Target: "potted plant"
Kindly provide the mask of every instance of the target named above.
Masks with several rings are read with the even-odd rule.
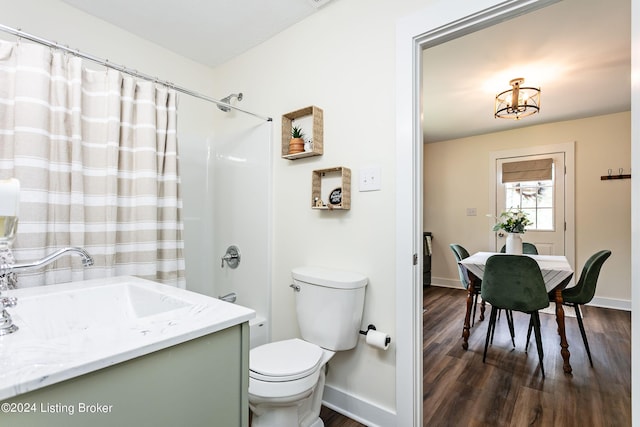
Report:
[[[291,139],[289,145],[289,154],[295,154],[299,153],[304,152],[304,134],[303,129],[297,126],[293,126],[291,133]]]
[[[510,209],[501,213],[498,219],[498,223],[493,226],[493,231],[503,230],[507,232],[506,247],[506,253],[511,254],[522,254],[522,240],[521,236],[526,230],[526,226],[533,224],[533,222],[528,219],[528,214],[519,209],[514,209],[510,208]]]

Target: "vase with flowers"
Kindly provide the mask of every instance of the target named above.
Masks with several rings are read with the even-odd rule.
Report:
[[[507,232],[506,247],[506,253],[511,254],[523,254],[523,248],[521,235],[526,231],[526,226],[533,224],[533,222],[528,218],[528,214],[519,209],[510,208],[506,211],[502,212],[498,218],[498,222],[493,227],[493,231],[503,230]]]

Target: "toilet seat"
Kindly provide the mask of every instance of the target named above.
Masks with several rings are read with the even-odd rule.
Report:
[[[263,345],[250,350],[249,373],[250,378],[257,380],[269,382],[284,382],[293,381],[304,378],[317,372],[322,362],[323,352],[322,348],[316,345],[297,338],[279,341]]]

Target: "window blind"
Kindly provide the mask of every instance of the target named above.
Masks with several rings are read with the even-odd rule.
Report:
[[[512,162],[502,164],[502,183],[532,181],[542,181],[552,179],[553,159],[551,158],[533,160]]]

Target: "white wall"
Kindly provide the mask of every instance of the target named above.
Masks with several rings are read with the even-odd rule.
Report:
[[[434,233],[434,254],[432,268],[433,283],[448,286],[460,286],[456,264],[448,245],[452,243],[462,244],[471,252],[487,249],[488,236],[493,221],[484,214],[493,212],[489,202],[489,192],[494,190],[489,178],[489,152],[498,150],[563,143],[575,141],[575,175],[576,273],[578,277],[587,258],[600,249],[610,249],[613,253],[602,269],[596,295],[598,302],[609,306],[630,308],[631,292],[631,180],[601,181],[600,177],[610,168],[617,174],[620,167],[628,173],[630,169],[631,132],[630,111],[615,114],[543,125],[425,145],[424,228]],[[478,216],[466,216],[466,207],[477,207]]]
[[[298,335],[290,275],[291,268],[301,265],[318,265],[362,272],[370,278],[366,296],[363,327],[370,323],[394,336],[399,325],[395,325],[395,143],[395,61],[395,35],[397,19],[425,6],[429,2],[414,0],[387,2],[356,0],[334,0],[313,16],[215,70],[215,78],[227,92],[242,89],[245,95],[242,107],[274,117],[273,250],[272,298],[273,340]],[[386,353],[369,347],[361,340],[355,350],[337,354],[331,362],[327,384],[391,413],[395,412],[395,344]],[[280,115],[311,105],[324,109],[324,156],[292,161],[280,158]],[[353,171],[351,211],[343,212],[316,211],[310,208],[311,170],[344,165]],[[370,165],[380,166],[382,173],[382,191],[358,192],[359,169]]]

